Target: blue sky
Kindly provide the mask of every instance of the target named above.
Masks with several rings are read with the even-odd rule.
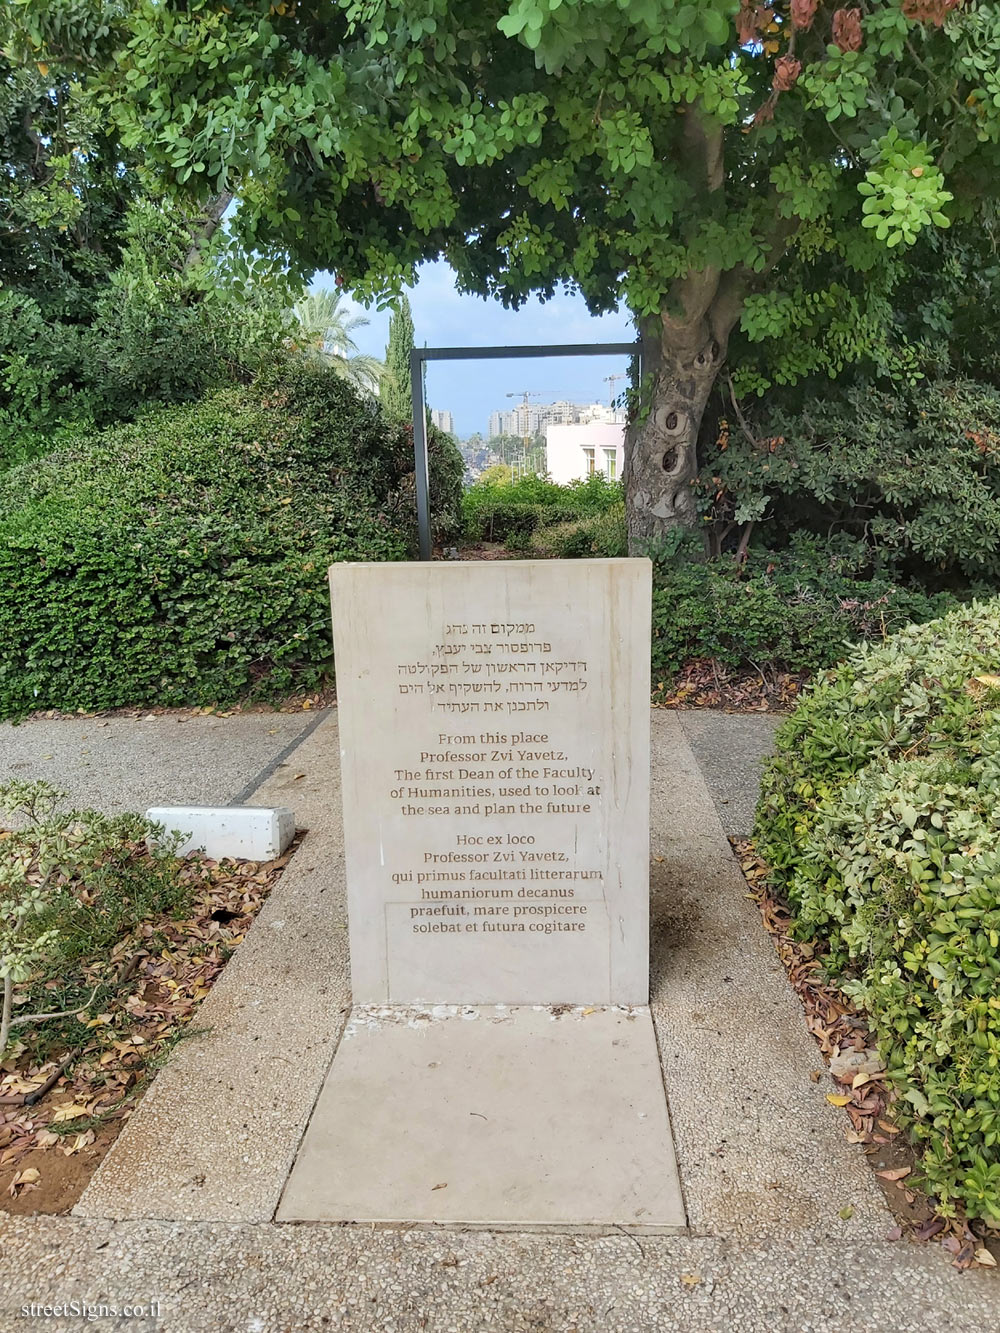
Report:
[[[591,316],[579,295],[557,295],[545,303],[532,299],[517,311],[506,310],[499,302],[457,293],[452,272],[443,261],[425,265],[410,296],[417,345],[443,346],[581,343],[634,340],[634,328],[626,313]],[[490,412],[512,407],[516,400],[505,396],[525,389],[544,393],[533,402],[567,399],[581,402],[608,401],[610,386],[603,377],[627,369],[627,357],[593,357],[429,363],[427,381],[430,406],[453,411],[456,434],[463,438],[476,431],[485,434]],[[382,358],[387,340],[390,313],[351,305],[371,321],[355,335],[360,350]],[[321,273],[314,279],[314,287],[334,286],[332,275]],[[613,384],[616,396],[626,388],[622,380]]]

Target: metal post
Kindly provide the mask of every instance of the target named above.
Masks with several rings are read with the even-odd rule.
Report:
[[[432,557],[432,544],[430,519],[429,470],[427,442],[426,413],[423,384],[423,356],[421,350],[413,348],[410,353],[410,372],[413,413],[414,470],[419,548],[419,560],[428,562]]]
[[[469,360],[598,355],[639,355],[641,379],[641,341],[634,343],[613,343],[599,344],[496,346],[477,347],[412,349],[410,355],[411,392],[413,407],[413,429],[415,468],[415,484],[420,560],[430,560],[432,555],[426,413],[423,379],[424,364],[429,360]]]

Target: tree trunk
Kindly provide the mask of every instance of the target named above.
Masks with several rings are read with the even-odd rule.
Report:
[[[698,472],[697,445],[702,417],[713,386],[725,359],[729,335],[742,307],[743,287],[735,275],[692,274],[672,296],[681,302],[681,314],[667,313],[641,322],[642,374],[638,407],[626,431],[624,472],[629,550],[633,556],[650,552],[677,526],[694,526],[697,516],[692,484]]]
[[[206,204],[191,228],[191,243],[182,265],[182,271],[187,271],[199,261],[203,248],[216,232],[226,211],[235,196],[232,191],[222,191]]]

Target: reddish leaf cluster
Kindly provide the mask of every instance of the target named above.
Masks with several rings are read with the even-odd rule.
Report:
[[[818,0],[791,0],[790,11],[790,17],[793,28],[804,31],[809,30],[813,22],[818,6]]]
[[[833,16],[832,34],[833,42],[842,52],[859,51],[862,45],[861,12],[858,8],[838,9]]]
[[[902,11],[905,17],[914,22],[927,23],[940,27],[949,13],[958,8],[963,0],[903,0]]]
[[[984,428],[976,431],[966,431],[966,438],[973,442],[980,453],[985,457],[1000,452],[1000,437],[994,432]]]
[[[741,0],[739,12],[736,20],[739,41],[741,45],[749,45],[759,40],[760,34],[773,22],[774,16],[769,3],[758,4],[755,0]]]
[[[777,60],[775,64],[775,70],[772,82],[773,89],[777,92],[787,92],[792,88],[799,78],[801,71],[801,62],[791,56],[787,55]]]

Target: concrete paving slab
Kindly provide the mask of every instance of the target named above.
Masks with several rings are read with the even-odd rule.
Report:
[[[756,1240],[764,1235],[846,1239],[883,1236],[892,1223],[860,1149],[844,1141],[845,1119],[823,1096],[825,1068],[728,846],[719,818],[677,715],[654,709],[652,807],[652,1006],[690,1227],[700,1234]],[[350,1001],[335,712],[252,797],[258,803],[292,806],[313,829],[199,1013],[199,1026],[211,1029],[180,1044],[76,1207],[79,1215],[241,1221],[272,1218],[309,1114],[333,1058]]]
[[[679,710],[673,714],[679,721],[717,808],[721,823],[728,837],[747,837],[751,834],[759,791],[760,775],[764,760],[773,752],[775,731],[783,719],[781,715],[752,713],[736,714],[704,709]]]
[[[619,1226],[645,1232],[682,1231],[685,1223],[655,1038],[648,1009],[436,1006],[430,1009],[364,1006],[353,1009],[278,1209],[277,1221],[408,1222],[502,1228],[583,1228]]]
[[[992,1272],[956,1273],[939,1247],[900,1243],[729,1244],[717,1239],[613,1233],[603,1236],[382,1229],[314,1224],[290,1226],[88,1221],[72,1218],[0,1218],[0,1328],[14,1330],[118,1328],[140,1333],[400,1333],[760,1333],[983,1333],[1000,1327],[1000,1282]],[[72,1300],[121,1304],[160,1301],[159,1320],[33,1318],[21,1313],[25,1305]]]
[[[307,1120],[337,1044],[349,1003],[346,920],[335,715],[326,719],[295,752],[294,762],[277,769],[251,797],[256,804],[293,807],[299,826],[311,829],[197,1015],[195,1031],[177,1047],[75,1207],[79,1215],[266,1221],[272,1217]]]
[[[861,1149],[846,1142],[847,1117],[826,1102],[824,1092],[836,1090],[804,1021],[802,1009],[752,903],[678,714],[654,709],[652,755],[652,1010],[658,1038],[689,1222],[695,1233],[739,1238],[751,1244],[763,1235],[797,1237],[802,1245],[818,1239],[880,1238],[892,1222]]]
[[[224,718],[176,713],[139,718],[40,719],[17,724],[0,723],[0,779],[46,780],[68,792],[70,805],[113,813],[129,810],[143,811],[154,805],[228,804],[243,799],[248,784],[254,789],[269,766],[280,760],[283,751],[318,723],[316,713],[283,713],[239,714]]]

